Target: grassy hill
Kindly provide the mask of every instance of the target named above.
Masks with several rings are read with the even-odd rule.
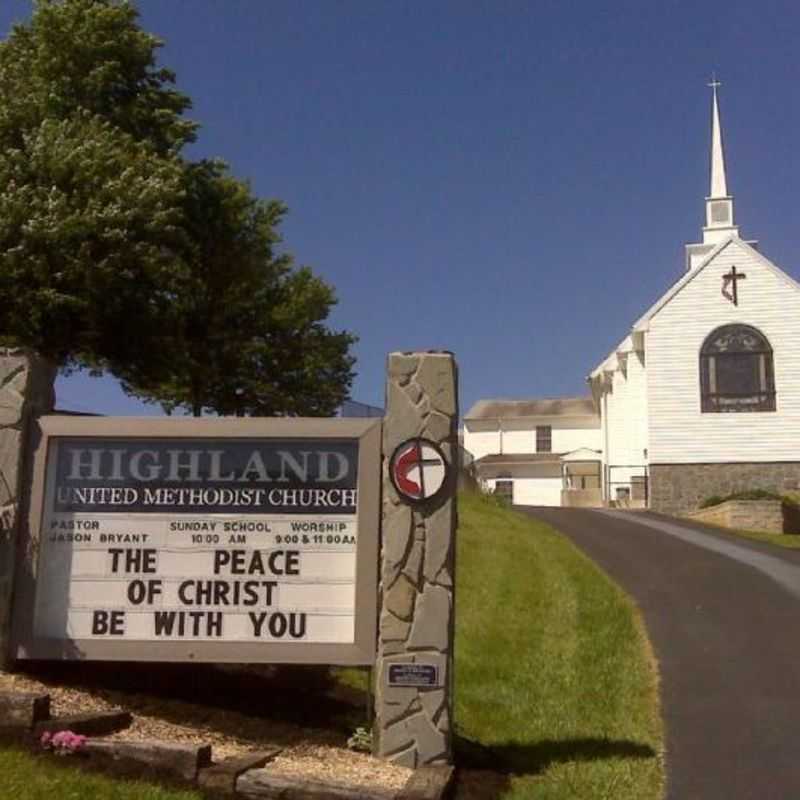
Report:
[[[456,721],[463,761],[477,768],[487,767],[507,773],[494,796],[505,798],[564,798],[654,800],[663,794],[662,733],[659,713],[656,669],[638,612],[627,597],[565,538],[547,526],[477,495],[463,495],[460,502],[457,560]],[[465,777],[459,797],[479,797],[480,783],[490,777],[478,774]]]

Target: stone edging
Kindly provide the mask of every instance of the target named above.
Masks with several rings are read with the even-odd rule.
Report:
[[[343,784],[326,783],[319,781],[311,781],[292,780],[281,776],[271,775],[267,769],[252,770],[242,775],[236,783],[236,794],[251,798],[280,798],[291,795],[292,800],[385,800],[442,800],[446,795],[453,781],[454,769],[449,765],[434,765],[420,768],[414,772],[404,788],[398,793],[392,790],[383,789],[357,788]]]
[[[395,800],[440,800],[446,796],[453,782],[455,775],[454,767],[450,765],[434,765],[416,770],[411,776],[406,785],[397,796]]]
[[[146,766],[207,790],[250,798],[278,798],[290,796],[295,800],[321,800],[339,798],[343,800],[443,800],[454,778],[454,769],[448,765],[421,767],[413,773],[401,791],[355,787],[340,783],[292,779],[270,774],[267,765],[281,753],[283,748],[276,746],[212,764],[212,745],[193,745],[155,740],[134,740],[90,738],[85,741],[85,753],[91,758],[106,759],[121,765]],[[50,696],[45,694],[0,692],[0,733],[35,746],[42,733],[63,730],[112,733],[130,725],[132,718],[128,712],[101,712],[57,718],[50,718]]]

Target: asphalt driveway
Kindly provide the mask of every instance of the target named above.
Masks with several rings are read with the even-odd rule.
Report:
[[[666,726],[668,800],[795,800],[800,798],[800,553],[733,538],[704,527],[649,513],[550,508],[521,508],[564,533],[635,599],[641,610],[659,662],[663,718]]]

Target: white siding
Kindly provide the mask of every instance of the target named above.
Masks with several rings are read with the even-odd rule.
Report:
[[[649,401],[649,459],[650,463],[800,461],[800,291],[767,266],[744,244],[734,241],[725,248],[651,319],[647,336],[647,377]],[[731,323],[743,323],[759,329],[769,341],[773,350],[777,411],[748,413],[700,413],[699,353],[705,338],[718,326]],[[748,277],[739,284],[738,308],[721,295],[722,277],[734,265]]]
[[[484,422],[466,422],[464,426],[463,443],[464,448],[473,455],[476,460],[486,455],[500,453],[500,435],[495,422],[488,423]]]
[[[591,449],[601,449],[601,436],[598,418],[585,421],[576,419],[561,420],[557,418],[544,418],[538,420],[514,421],[516,420],[504,421],[503,440],[503,453],[536,453],[536,426],[551,426],[551,452],[564,453],[584,447]]]
[[[644,474],[644,466],[647,462],[648,440],[646,364],[644,353],[631,351],[621,362],[625,367],[614,372],[611,387],[607,388],[604,424],[607,428],[607,448],[604,454],[604,462],[608,466],[607,479],[611,482],[606,496],[613,500],[617,486],[627,486],[631,476]]]
[[[534,478],[507,478],[498,480],[513,480],[513,493],[512,500],[513,504],[520,505],[560,506],[562,483],[561,478],[549,477],[538,477]],[[487,479],[486,484],[488,489],[493,492],[498,479]]]
[[[602,440],[599,415],[596,419],[581,423],[574,421],[563,427],[553,425],[552,436],[552,452],[565,453],[582,448],[587,448],[593,450],[600,450],[602,446]]]
[[[503,447],[502,454],[516,454],[531,453],[535,452],[535,428],[533,431],[530,426],[526,425],[520,428],[508,430],[507,426],[515,425],[514,421],[503,422],[503,439],[502,443]]]
[[[515,479],[513,486],[513,504],[518,505],[560,506],[561,498],[562,482],[561,478],[535,478],[531,479]]]
[[[465,423],[463,445],[476,459],[489,454],[528,454],[536,452],[536,425],[548,425],[552,426],[551,451],[557,453],[564,453],[584,447],[599,450],[602,445],[599,417],[592,419],[569,419],[547,418],[523,420],[502,420],[502,434],[498,429],[496,421],[469,421]]]

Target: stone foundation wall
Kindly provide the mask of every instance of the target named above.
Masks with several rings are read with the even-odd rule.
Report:
[[[784,533],[784,517],[781,500],[731,500],[711,507],[691,512],[687,515],[692,519],[738,530],[758,531],[774,533]]]
[[[650,464],[650,509],[664,513],[681,514],[696,510],[702,501],[711,496],[723,497],[735,492],[753,489],[761,489],[781,494],[800,489],[800,462],[781,462],[775,463],[668,464]]]
[[[386,413],[383,432],[383,518],[380,586],[382,597],[376,670],[374,744],[375,754],[409,768],[452,761],[451,727],[452,721],[452,651],[454,616],[454,540],[456,524],[455,485],[457,478],[457,380],[455,362],[450,353],[394,353],[389,356]],[[412,506],[402,501],[388,476],[388,462],[395,449],[406,440],[421,436],[438,444],[451,467],[451,482],[439,500]],[[427,688],[388,685],[387,678],[390,664],[429,664],[438,668],[438,685]]]
[[[21,509],[24,505],[24,490],[31,483],[26,471],[30,465],[26,458],[29,422],[34,417],[52,410],[54,403],[54,389],[55,369],[48,363],[19,349],[1,348],[0,353],[0,670],[10,667],[9,642],[17,541]]]

